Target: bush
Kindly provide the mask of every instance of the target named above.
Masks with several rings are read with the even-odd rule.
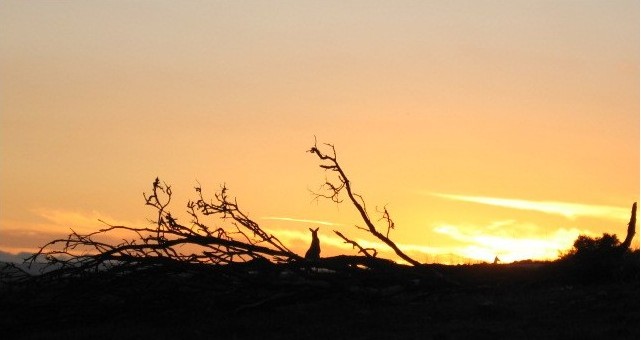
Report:
[[[561,261],[566,265],[566,269],[572,277],[580,282],[586,283],[601,282],[629,277],[630,271],[636,270],[629,264],[634,264],[633,258],[635,253],[626,248],[622,247],[616,235],[604,233],[601,237],[592,237],[581,235],[575,240],[573,247],[570,251],[561,257]],[[635,268],[638,273],[638,263]]]

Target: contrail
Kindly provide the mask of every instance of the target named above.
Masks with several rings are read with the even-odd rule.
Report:
[[[534,201],[518,199],[498,198],[492,197],[459,195],[436,193],[429,193],[430,195],[451,200],[469,202],[510,208],[524,210],[537,211],[549,214],[561,215],[570,219],[574,219],[577,217],[593,217],[620,220],[627,220],[629,217],[629,209],[611,206],[597,205],[551,201]]]

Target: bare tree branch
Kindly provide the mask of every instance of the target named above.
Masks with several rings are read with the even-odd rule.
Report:
[[[376,257],[377,253],[376,249],[372,248],[365,248],[363,247],[355,241],[351,240],[346,237],[341,233],[338,231],[334,230],[334,233],[344,240],[345,243],[350,244],[355,248],[359,249],[359,253],[361,253],[367,257]]]
[[[287,248],[274,236],[265,232],[260,226],[239,209],[237,201],[228,199],[227,190],[224,184],[211,202],[205,202],[200,186],[196,188],[198,199],[187,203],[187,212],[191,218],[191,224],[187,226],[182,224],[167,209],[171,200],[171,187],[156,178],[152,186],[152,193],[148,195],[144,194],[145,204],[154,208],[157,214],[154,228],[112,225],[102,221],[107,227],[88,234],[80,234],[72,230],[67,238],[54,240],[46,244],[27,260],[32,264],[43,255],[47,260],[49,267],[60,267],[62,272],[70,274],[99,270],[114,263],[127,266],[147,265],[165,261],[198,264],[214,264],[221,265],[248,261],[254,259],[270,259],[276,262],[287,262],[303,259]],[[217,217],[224,225],[211,229],[200,220],[204,216]],[[116,235],[120,238],[124,235],[130,235],[118,243],[103,242],[98,239],[109,239]]]
[[[389,211],[388,213],[387,207],[384,207],[384,210],[380,213],[382,213],[382,217],[378,220],[380,221],[383,220],[386,222],[387,226],[386,238],[387,237],[389,237],[389,231],[395,228],[395,225],[393,221],[390,216]]]
[[[319,197],[329,198],[334,202],[340,202],[339,196],[341,192],[345,192],[356,209],[359,213],[369,232],[387,245],[402,259],[413,265],[420,265],[420,263],[406,254],[388,237],[390,229],[394,229],[394,225],[386,208],[383,217],[387,222],[388,226],[387,235],[384,235],[378,231],[368,215],[365,205],[364,199],[359,195],[353,192],[350,181],[342,168],[338,162],[335,147],[331,144],[323,144],[330,149],[329,153],[323,152],[318,148],[316,138],[314,144],[308,151],[318,157],[321,162],[320,167],[327,171],[335,172],[338,178],[338,185],[327,180],[323,187],[330,193],[326,194],[315,194]]]

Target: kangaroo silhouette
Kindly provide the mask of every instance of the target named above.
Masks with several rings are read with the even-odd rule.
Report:
[[[317,233],[319,229],[320,228],[313,229],[309,228],[312,234],[312,241],[310,247],[307,251],[305,255],[305,259],[310,260],[316,260],[320,258],[320,250],[321,252],[319,239]]]

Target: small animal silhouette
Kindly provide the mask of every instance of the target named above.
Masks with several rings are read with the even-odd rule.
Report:
[[[320,228],[313,229],[309,228],[309,229],[312,233],[312,241],[310,247],[307,251],[305,255],[305,259],[310,260],[318,260],[320,257],[320,244],[319,239],[317,233],[319,229]]]

